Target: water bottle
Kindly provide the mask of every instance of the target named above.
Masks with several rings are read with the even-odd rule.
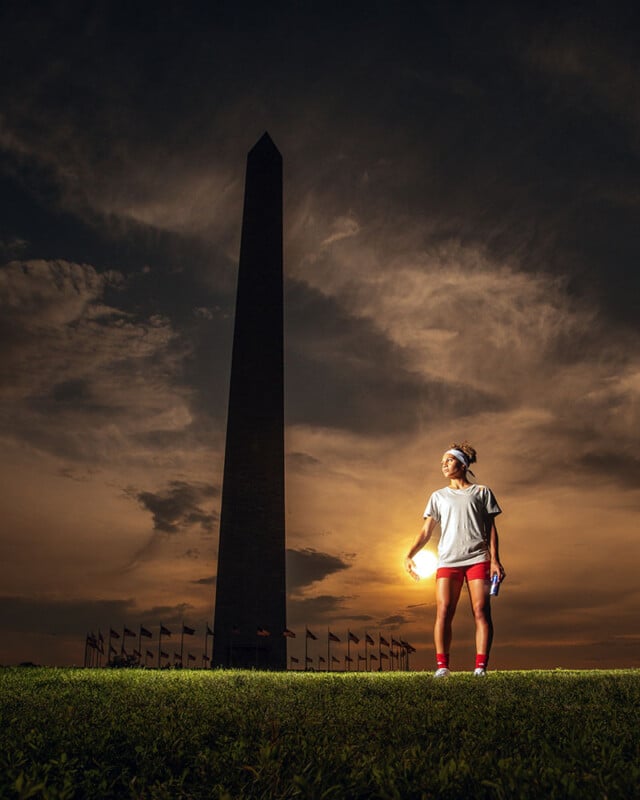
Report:
[[[490,596],[497,596],[499,592],[500,582],[500,577],[498,573],[494,573],[491,579]]]

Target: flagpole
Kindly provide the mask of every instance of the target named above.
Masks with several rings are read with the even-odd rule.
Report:
[[[159,639],[158,650],[158,655],[157,668],[160,669],[161,667],[161,652],[162,630],[162,623],[160,623]]]
[[[184,632],[184,622],[183,620],[182,627],[181,638],[180,659],[180,663],[181,669],[183,666],[183,654]]]

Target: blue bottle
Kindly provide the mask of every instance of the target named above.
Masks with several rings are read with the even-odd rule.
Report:
[[[491,581],[490,596],[497,596],[499,592],[500,582],[500,577],[496,572],[492,577]]]

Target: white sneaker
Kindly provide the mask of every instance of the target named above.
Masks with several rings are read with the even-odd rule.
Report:
[[[485,668],[479,667],[474,670],[474,676],[479,677],[485,677],[487,673]]]
[[[450,674],[450,669],[442,667],[444,668],[438,668],[434,674],[435,679],[436,678],[440,678],[449,677],[451,673]]]

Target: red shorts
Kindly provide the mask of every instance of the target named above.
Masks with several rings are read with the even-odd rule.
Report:
[[[450,578],[463,584],[466,577],[467,582],[474,580],[490,580],[490,561],[486,561],[470,565],[458,567],[438,567],[436,574],[436,579],[443,578]]]

